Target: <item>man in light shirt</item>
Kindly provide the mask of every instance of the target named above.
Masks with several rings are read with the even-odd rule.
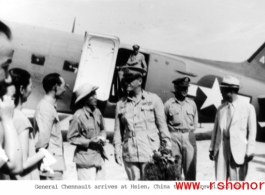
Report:
[[[237,95],[240,87],[240,83],[238,79],[231,76],[225,76],[221,84],[221,92],[225,101],[218,109],[217,112],[209,150],[210,154],[210,159],[215,161],[215,172],[216,180],[224,180],[228,179],[232,181],[244,181],[246,177],[248,168],[248,162],[252,160],[254,156],[256,133],[257,128],[256,125],[256,115],[254,106],[239,99]]]
[[[146,72],[147,70],[147,65],[145,61],[145,58],[143,54],[139,52],[140,46],[138,45],[133,45],[133,51],[128,60],[126,65],[128,66],[132,66],[140,68],[143,68]]]
[[[38,136],[38,141],[36,144],[36,150],[43,148],[47,149],[50,154],[56,159],[56,163],[52,164],[49,170],[45,172],[45,170],[41,170],[40,175],[41,180],[63,180],[63,172],[66,168],[63,150],[63,142],[61,130],[59,117],[56,109],[57,107],[57,100],[61,99],[65,91],[66,87],[65,81],[58,73],[52,73],[45,76],[43,80],[43,87],[46,93],[46,94],[37,106],[35,115],[34,120],[34,127],[37,132]]]

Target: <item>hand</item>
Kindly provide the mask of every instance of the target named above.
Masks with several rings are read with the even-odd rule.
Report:
[[[121,167],[122,165],[122,159],[120,155],[116,154],[115,155],[115,159],[116,163],[120,165]]]
[[[46,149],[42,148],[38,151],[45,153],[44,154],[45,158],[44,156],[43,161],[44,167],[47,167],[57,162],[56,160]]]
[[[3,95],[3,99],[4,100],[0,99],[0,120],[4,122],[7,121],[12,121],[13,119],[14,108],[15,108],[14,102],[11,98],[10,96],[5,95],[4,97]]]
[[[46,166],[42,163],[40,167],[40,170],[43,172],[49,172],[50,174],[54,174],[54,171],[52,170],[50,166]]]
[[[171,150],[172,146],[171,142],[167,142],[165,148],[166,149]]]
[[[209,156],[210,160],[214,161],[215,160],[214,155],[214,151],[210,151],[209,154]]]
[[[101,140],[102,142],[106,142],[106,138],[102,136],[97,136],[98,140]]]
[[[250,161],[254,158],[254,154],[249,154],[251,155],[247,155],[246,154],[245,159],[248,163]]]
[[[162,140],[161,146],[166,149],[169,150],[171,150],[172,146],[171,142],[168,140]],[[157,149],[158,151],[158,148]]]
[[[97,143],[99,141],[98,137],[94,137],[90,139],[90,143],[91,142]]]

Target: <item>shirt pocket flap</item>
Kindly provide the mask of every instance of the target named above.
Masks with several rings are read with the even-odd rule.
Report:
[[[96,119],[95,119],[98,126],[101,127],[101,119],[99,115]]]
[[[149,142],[149,143],[153,152],[155,149],[156,151],[158,150],[160,145],[160,141],[158,133],[152,133],[147,135]]]
[[[80,130],[80,134],[86,137],[87,133],[86,129],[84,128],[86,127],[81,126]]]
[[[158,133],[150,133],[152,134],[148,134],[148,136],[151,141],[155,141],[159,139]]]
[[[154,106],[152,105],[142,105],[141,108],[142,111],[146,111],[144,110],[149,111],[153,111],[154,110]]]
[[[189,109],[187,111],[188,116],[189,115],[195,116],[194,115],[194,114],[193,110]]]
[[[126,111],[125,107],[121,108],[120,108],[118,112],[119,115],[121,115],[125,113]]]
[[[169,114],[170,116],[177,115],[179,114],[179,110],[175,109],[169,109]]]

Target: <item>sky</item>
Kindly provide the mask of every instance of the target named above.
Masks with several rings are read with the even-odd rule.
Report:
[[[265,0],[147,0],[22,0],[0,0],[0,19],[4,21],[8,21],[50,28],[68,32],[71,32],[74,19],[76,17],[75,33],[83,35],[85,31],[118,36],[122,43],[131,44],[138,44],[144,48],[165,52],[188,56],[222,61],[239,62],[246,60],[265,42]]]

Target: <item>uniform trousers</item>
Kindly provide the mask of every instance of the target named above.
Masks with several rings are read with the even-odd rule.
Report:
[[[185,132],[176,131],[172,132],[169,133],[171,133],[172,151],[172,156],[179,155],[180,158],[178,162],[179,172],[180,173],[182,173],[182,169],[185,177],[185,180],[189,180],[192,181],[196,180],[196,172],[197,152],[196,139],[193,131]]]
[[[145,179],[144,174],[144,170],[147,163],[148,162],[129,162],[123,161],[124,163],[125,170],[127,174],[128,178],[130,181],[143,180]]]
[[[217,157],[215,161],[215,172],[216,180],[219,181],[225,181],[227,178],[231,181],[244,181],[247,174],[248,166],[248,162],[245,161],[245,163],[241,165],[239,165],[235,162],[231,152],[230,141],[228,137],[227,139],[224,135],[222,142],[221,140],[219,151]]]
[[[85,168],[81,168],[77,166],[76,166],[78,178],[78,180],[105,180],[106,169],[105,168],[105,163],[103,162],[101,166],[101,169],[99,169],[95,167]]]

